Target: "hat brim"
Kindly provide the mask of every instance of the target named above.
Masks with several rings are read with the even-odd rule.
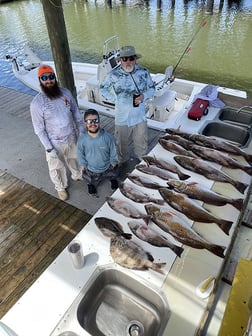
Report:
[[[129,55],[125,56],[127,55],[123,56],[119,55],[119,56],[115,58],[118,60],[123,57],[129,57],[134,55]],[[138,59],[142,57],[142,55],[140,54],[135,54],[134,57],[135,55],[136,59]]]

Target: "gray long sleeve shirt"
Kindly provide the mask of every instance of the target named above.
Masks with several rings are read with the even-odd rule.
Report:
[[[76,132],[79,134],[84,131],[84,124],[78,107],[70,91],[65,88],[60,88],[62,95],[61,97],[54,99],[50,99],[42,92],[37,95],[31,102],[30,109],[32,121],[35,133],[39,138],[45,149],[50,149],[56,144],[66,144],[76,142],[78,136]]]

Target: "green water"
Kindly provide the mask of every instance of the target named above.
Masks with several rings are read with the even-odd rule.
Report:
[[[190,52],[185,54],[175,74],[177,77],[245,90],[252,99],[252,2],[248,0],[241,1],[239,7],[236,2],[224,2],[223,8],[220,8],[220,2],[215,0],[213,15],[205,15],[204,1],[189,1],[186,6],[182,0],[175,0],[175,8],[171,8],[171,1],[163,1],[162,8],[159,12],[156,7],[156,1],[150,1],[148,6],[145,1],[142,5],[132,5],[133,1],[127,1],[124,5],[115,0],[111,10],[104,1],[92,1],[86,2],[82,0],[62,1],[72,60],[97,63],[101,60],[104,40],[113,35],[119,35],[121,45],[134,45],[138,53],[143,55],[139,62],[149,68],[151,72],[163,72],[168,65],[175,66],[190,40],[199,28],[198,33],[192,41]],[[4,59],[6,53],[14,52],[21,56],[25,44],[29,44],[42,59],[52,59],[49,40],[42,7],[40,1],[31,0],[27,1],[16,1],[0,5],[0,41],[1,49],[0,53],[1,86],[3,81],[11,85],[13,81],[10,66]],[[205,19],[207,24],[204,28],[201,23]]]

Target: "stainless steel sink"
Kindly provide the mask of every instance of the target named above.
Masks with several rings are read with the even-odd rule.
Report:
[[[132,272],[120,270],[115,266],[97,268],[70,308],[66,313],[51,335],[63,336],[82,335],[86,335],[85,331],[94,336],[130,336],[138,335],[147,336],[161,336],[169,319],[170,313],[169,307],[165,296],[163,292],[141,279],[128,275]]]
[[[213,136],[219,138],[223,140],[227,140],[238,146],[243,147],[247,147],[251,139],[251,135],[248,129],[223,122],[217,121],[211,121],[206,123],[200,133],[207,136]]]
[[[222,121],[228,123],[236,125],[243,127],[251,127],[252,125],[252,114],[250,109],[250,113],[248,109],[246,112],[246,108],[238,112],[238,110],[230,107],[226,107],[220,110],[218,118]]]

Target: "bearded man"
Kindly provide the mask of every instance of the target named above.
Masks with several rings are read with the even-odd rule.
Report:
[[[30,104],[30,109],[32,121],[35,133],[45,149],[46,158],[48,165],[50,178],[54,185],[60,199],[66,201],[68,197],[67,188],[68,186],[67,167],[71,173],[72,180],[82,180],[82,176],[80,168],[77,161],[76,144],[78,136],[84,129],[82,118],[78,106],[70,91],[65,88],[59,87],[53,68],[47,65],[41,65],[38,70],[38,79],[40,83],[41,92],[37,94]]]
[[[122,164],[126,162],[130,159],[129,144],[129,140],[132,136],[135,157],[141,161],[143,156],[146,154],[148,142],[147,125],[147,120],[145,110],[145,102],[152,97],[155,91],[155,87],[148,70],[135,63],[142,55],[135,53],[135,48],[132,46],[124,46],[119,50],[120,65],[114,68],[105,78],[100,87],[101,95],[109,101],[115,104],[115,136],[117,143],[117,149],[119,157],[119,163]]]
[[[97,185],[105,179],[109,178],[110,180],[112,190],[117,189],[118,185],[117,179],[119,174],[118,163],[118,154],[117,156],[115,141],[112,135],[100,128],[100,120],[98,112],[94,109],[87,109],[84,115],[84,121],[86,129],[80,136],[77,143],[77,155],[79,164],[82,170],[83,178],[87,181],[88,193],[95,195],[97,194]]]

